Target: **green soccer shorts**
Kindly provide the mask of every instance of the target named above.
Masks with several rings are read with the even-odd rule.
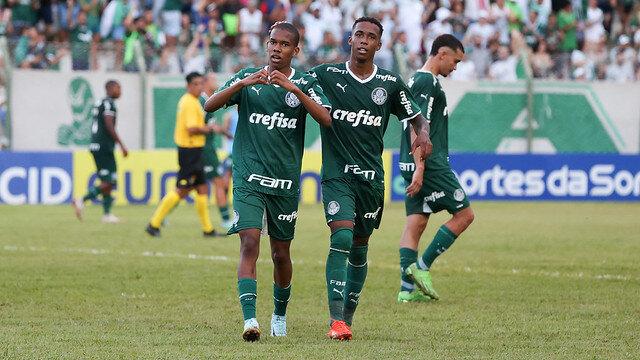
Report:
[[[354,236],[362,237],[366,237],[371,235],[375,229],[379,228],[382,217],[384,202],[384,188],[374,186],[370,183],[353,178],[336,178],[322,181],[322,195],[327,225],[333,221],[348,220],[354,221]]]
[[[233,234],[246,229],[263,229],[263,219],[265,217],[268,234],[275,239],[285,241],[291,241],[294,237],[295,226],[298,214],[298,197],[289,197],[266,194],[255,190],[249,187],[239,186],[234,183],[233,192],[233,203],[234,213],[233,224],[228,233]]]
[[[424,178],[422,187],[419,193],[412,197],[406,197],[405,202],[406,215],[417,214],[427,214],[436,213],[443,210],[447,210],[451,214],[456,213],[470,206],[469,201],[453,172],[451,170],[434,173],[426,173]]]
[[[91,151],[94,161],[96,165],[96,169],[98,177],[102,182],[106,183],[110,183],[116,186],[117,180],[117,170],[115,158],[113,151]]]
[[[204,170],[205,178],[209,181],[214,178],[222,175],[219,171],[220,163],[217,154],[215,150],[205,148],[203,151],[204,157]]]

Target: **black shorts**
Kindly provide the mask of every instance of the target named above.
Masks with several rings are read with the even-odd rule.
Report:
[[[178,154],[179,170],[177,176],[177,188],[186,189],[206,183],[204,171],[204,163],[203,148],[186,148],[178,147]]]

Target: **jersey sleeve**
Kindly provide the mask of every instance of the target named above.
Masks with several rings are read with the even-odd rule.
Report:
[[[116,115],[116,111],[117,111],[113,102],[106,99],[103,102],[104,111],[103,112],[104,116],[111,116],[115,117]]]
[[[424,81],[417,81],[413,83],[411,87],[411,91],[417,103],[421,109],[425,109],[426,113],[422,113],[423,117],[429,122],[431,121],[432,117],[432,113],[433,105],[435,101],[435,97],[437,93],[437,88],[432,78],[425,78]]]
[[[420,109],[417,104],[411,92],[404,82],[398,76],[398,84],[394,95],[392,101],[392,113],[396,115],[400,121],[411,119],[420,114]]]
[[[224,90],[232,86],[246,77],[246,69],[242,69],[231,77],[219,90],[220,91]],[[241,90],[232,95],[225,105],[227,107],[239,104],[241,96]]]
[[[309,83],[303,91],[312,99],[317,103],[321,105],[331,111],[332,106],[327,97],[325,96],[324,91],[316,77],[308,76],[307,78]]]

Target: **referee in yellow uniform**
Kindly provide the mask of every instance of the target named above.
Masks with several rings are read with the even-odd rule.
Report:
[[[163,220],[172,209],[194,188],[197,192],[194,202],[201,223],[204,236],[218,236],[209,218],[208,203],[208,187],[204,172],[204,161],[203,148],[205,144],[205,135],[214,132],[217,128],[205,125],[205,113],[199,101],[199,95],[203,92],[204,77],[195,71],[186,75],[187,91],[178,102],[174,140],[178,148],[178,155],[179,167],[176,190],[169,192],[161,201],[145,230],[150,235],[156,237],[160,236],[160,227]]]

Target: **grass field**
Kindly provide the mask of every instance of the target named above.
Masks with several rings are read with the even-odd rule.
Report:
[[[353,325],[354,340],[344,344],[325,339],[328,316],[324,279],[324,261],[327,251],[328,234],[320,206],[301,206],[293,252],[294,264],[293,294],[288,313],[289,337],[275,339],[265,335],[259,343],[248,344],[241,340],[241,313],[237,298],[235,269],[239,249],[237,237],[202,239],[193,208],[183,205],[172,214],[161,239],[151,239],[142,232],[152,207],[116,207],[115,212],[127,221],[120,225],[100,224],[100,206],[89,206],[84,224],[76,221],[69,207],[0,207],[0,358],[225,358],[338,359],[403,358],[458,359],[640,358],[640,204],[556,203],[497,203],[475,202],[476,222],[433,267],[434,284],[443,300],[426,304],[395,304],[398,287],[398,238],[404,222],[402,203],[386,207],[382,227],[371,240],[369,275]],[[265,241],[258,269],[258,319],[267,334],[272,306],[269,244]],[[434,216],[421,246],[422,251],[445,216]]]

